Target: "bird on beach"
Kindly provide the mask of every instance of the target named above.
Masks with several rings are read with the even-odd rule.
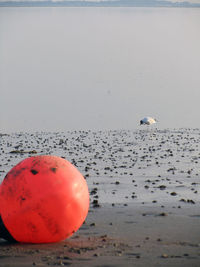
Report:
[[[156,119],[155,119],[151,117],[146,117],[141,120],[140,121],[140,125],[148,125],[155,124],[157,122]]]

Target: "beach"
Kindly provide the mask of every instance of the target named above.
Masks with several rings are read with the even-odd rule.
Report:
[[[200,225],[199,193],[200,187],[199,175],[200,143],[200,129],[174,129],[158,130],[154,128],[145,128],[139,130],[86,131],[50,132],[1,134],[0,140],[1,146],[1,161],[0,172],[2,181],[8,171],[19,162],[29,156],[49,154],[63,157],[76,166],[86,179],[90,194],[90,207],[87,218],[79,230],[70,238],[59,243],[47,244],[31,244],[9,243],[1,238],[0,245],[0,266],[133,266],[200,266],[200,239],[199,235]]]

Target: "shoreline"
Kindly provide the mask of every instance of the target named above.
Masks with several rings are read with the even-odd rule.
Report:
[[[199,235],[200,225],[199,195],[200,189],[199,175],[200,143],[200,129],[193,130],[183,129],[179,131],[101,131],[97,132],[85,131],[78,131],[63,133],[46,133],[1,135],[0,141],[2,154],[0,155],[1,163],[0,170],[1,180],[12,167],[24,158],[38,154],[54,154],[65,158],[74,164],[86,178],[90,193],[90,209],[85,222],[79,230],[70,238],[62,242],[50,244],[22,244],[18,243],[12,244],[0,239],[0,266],[8,267],[35,266],[108,266],[112,267],[117,266],[150,266],[196,267],[200,265],[200,239]],[[31,151],[35,151],[32,155]]]
[[[72,237],[62,242],[49,244],[23,244],[17,243],[13,244],[1,241],[0,244],[1,250],[0,255],[1,261],[0,266],[63,266],[67,265],[76,266],[134,266],[160,266],[199,266],[200,260],[200,254],[199,249],[200,245],[198,235],[200,215],[199,215],[197,206],[195,211],[181,209],[189,215],[185,215],[177,209],[169,208],[164,209],[157,206],[145,207],[142,209],[137,205],[111,207],[107,205],[98,208],[91,208],[85,223],[82,226]]]

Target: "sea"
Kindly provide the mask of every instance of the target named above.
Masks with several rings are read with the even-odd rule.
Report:
[[[200,95],[200,8],[118,7],[0,7],[0,133],[45,131],[46,132],[84,130],[108,130],[127,129],[134,130],[139,128],[139,121],[146,116],[151,116],[157,119],[156,127],[160,129],[189,128],[200,128],[200,107],[199,103]]]

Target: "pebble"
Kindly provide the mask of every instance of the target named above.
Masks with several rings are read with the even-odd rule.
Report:
[[[164,254],[161,255],[162,258],[168,258],[169,256],[168,255],[164,253]]]
[[[160,216],[164,216],[162,217],[169,215],[167,213],[163,212],[158,215]]]
[[[175,196],[178,194],[175,192],[171,192],[170,195]]]

